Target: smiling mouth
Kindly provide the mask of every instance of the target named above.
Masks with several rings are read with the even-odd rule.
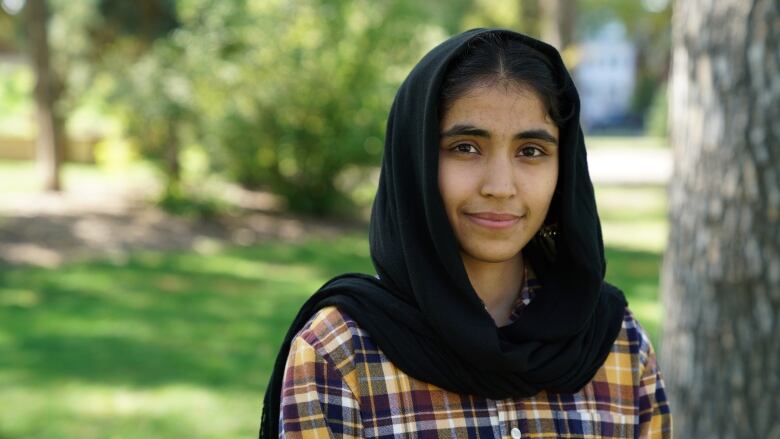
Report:
[[[510,227],[519,222],[524,216],[522,217],[510,214],[480,213],[476,213],[474,214],[466,214],[467,218],[474,223],[487,228],[496,229],[502,229]]]

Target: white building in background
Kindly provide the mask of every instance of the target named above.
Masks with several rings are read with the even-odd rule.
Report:
[[[580,59],[575,70],[575,82],[581,97],[581,120],[586,129],[593,129],[612,126],[621,122],[629,115],[631,102],[636,80],[636,48],[627,37],[624,25],[618,22],[610,22],[593,36],[584,40],[580,47]]]

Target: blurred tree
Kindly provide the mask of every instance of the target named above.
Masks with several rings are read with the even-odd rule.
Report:
[[[38,0],[26,2],[23,26],[7,15],[0,16],[0,30],[4,43],[12,48],[16,41],[14,29],[20,27],[24,29],[33,67],[37,77],[35,93],[39,117],[38,157],[45,176],[46,188],[59,187],[59,167],[65,156],[66,146],[65,124],[67,117],[100,82],[101,75],[117,86],[115,90],[127,91],[123,69],[135,62],[149,50],[155,40],[166,35],[175,25],[175,0],[141,0],[131,3],[113,0],[98,0],[87,2],[72,2],[65,0]],[[140,138],[141,149],[150,157],[159,158],[172,182],[178,181],[177,139],[150,142],[161,137],[160,132],[175,133],[176,129],[161,129],[159,125],[176,124],[176,117],[155,117],[154,124],[129,123],[128,127]],[[129,114],[149,115],[148,109],[161,100],[155,97],[130,110],[130,105],[118,105]],[[112,99],[111,104],[127,104],[120,99]]]
[[[136,40],[136,45],[141,48],[146,48],[157,38],[164,37],[179,25],[176,15],[176,0],[137,0],[133,2],[118,0],[99,0],[97,4],[98,12],[102,19],[99,25],[92,26],[91,30],[98,49],[106,45],[114,43],[121,38],[130,38]]]
[[[526,22],[525,18],[529,12],[522,8],[526,7],[517,0],[472,0],[467,3],[466,13],[461,18],[461,25],[455,29],[451,30],[448,34],[454,34],[468,29],[480,27],[493,27],[514,29],[518,28],[518,25],[525,26]],[[536,4],[538,10],[538,0],[534,0],[530,3]],[[534,21],[535,30],[538,30],[538,23]]]
[[[671,103],[672,139],[675,150],[675,169],[670,185],[670,237],[664,263],[663,288],[666,313],[661,357],[674,412],[676,436],[684,438],[780,438],[780,292],[780,94],[780,3],[775,0],[676,0],[673,25],[674,46]]]
[[[34,92],[36,104],[38,124],[37,157],[38,164],[46,190],[57,191],[61,190],[60,171],[64,148],[63,119],[57,104],[63,87],[51,66],[48,36],[48,24],[49,14],[46,0],[27,0],[24,11],[28,34],[28,44],[36,79]]]
[[[365,0],[303,0],[289,1],[141,0],[131,3],[115,0],[69,1],[49,0],[52,11],[50,66],[62,78],[59,110],[65,115],[86,96],[104,103],[101,110],[121,114],[126,134],[139,151],[166,170],[168,192],[178,192],[182,166],[179,161],[182,150],[205,149],[212,167],[247,187],[268,189],[287,198],[290,209],[313,213],[350,212],[352,205],[347,193],[359,186],[364,167],[376,165],[381,155],[386,114],[398,85],[418,57],[448,34],[460,31],[467,13],[495,17],[507,8],[490,7],[477,0],[421,3],[410,0],[392,0],[379,5]]]
[[[181,66],[182,50],[169,42],[170,33],[179,27],[175,0],[141,0],[134,2],[119,0],[98,0],[93,8],[92,18],[85,21],[89,43],[85,48],[85,57],[90,66],[92,76],[109,75],[113,80],[114,88],[108,99],[124,114],[126,133],[135,141],[140,151],[146,157],[157,163],[164,172],[166,185],[163,198],[180,196],[181,165],[179,156],[183,133],[187,124],[197,123],[192,116],[192,103],[187,94],[188,72]]]
[[[561,51],[564,51],[573,41],[576,20],[577,18],[577,0],[547,0],[539,3],[542,11],[541,18],[541,38],[545,41],[553,45]]]
[[[9,11],[4,7],[0,7],[0,53],[16,53],[22,51],[21,47],[24,39],[22,35],[21,28],[14,16],[18,11]],[[2,5],[2,0],[0,0],[0,5]]]
[[[541,28],[542,16],[540,0],[518,0],[520,4],[520,32],[522,32],[533,37],[541,38],[542,32]]]

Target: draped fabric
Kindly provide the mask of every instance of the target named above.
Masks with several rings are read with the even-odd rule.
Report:
[[[588,172],[584,140],[579,121],[579,95],[555,47],[513,31],[494,29],[473,29],[451,38],[433,49],[417,64],[400,87],[390,111],[378,189],[371,214],[369,239],[372,260],[378,276],[350,273],[332,278],[302,306],[281,346],[265,396],[260,437],[277,437],[281,386],[285,364],[292,339],[318,310],[332,304],[351,316],[365,329],[393,364],[412,377],[452,391],[496,399],[531,396],[543,390],[554,392],[576,392],[589,382],[605,360],[620,329],[626,301],[619,289],[604,282],[605,262],[601,230],[591,181]],[[445,212],[438,186],[439,105],[441,84],[450,62],[467,49],[470,39],[485,32],[499,32],[537,50],[551,61],[567,116],[559,127],[559,179],[551,208],[558,219],[559,230],[554,261],[547,258],[537,242],[532,240],[522,251],[544,288],[544,294],[534,298],[519,320],[498,328],[478,298],[461,260],[458,244]]]

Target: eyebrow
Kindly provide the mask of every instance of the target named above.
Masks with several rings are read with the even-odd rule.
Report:
[[[462,135],[469,135],[478,137],[491,138],[489,131],[466,124],[457,124],[441,134],[442,138],[451,137]],[[558,140],[550,133],[544,129],[532,129],[516,133],[513,137],[515,139],[534,139],[543,140],[555,144],[557,147]]]

